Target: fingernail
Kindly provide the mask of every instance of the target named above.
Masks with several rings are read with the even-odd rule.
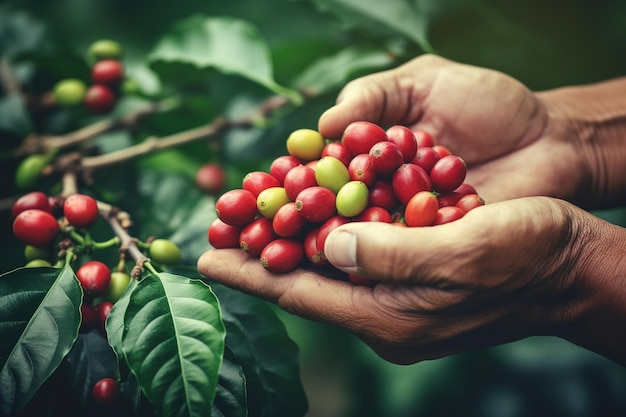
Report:
[[[335,266],[347,272],[352,272],[356,271],[356,260],[357,238],[354,234],[341,230],[337,230],[330,233],[327,238],[324,247],[324,252],[327,259]]]

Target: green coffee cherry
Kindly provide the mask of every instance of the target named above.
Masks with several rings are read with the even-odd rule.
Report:
[[[344,217],[354,217],[361,213],[368,206],[369,192],[368,188],[362,181],[350,181],[343,186],[337,193],[336,204],[337,212]]]
[[[72,107],[82,104],[86,91],[86,85],[82,80],[71,78],[58,81],[53,88],[53,95],[57,104],[64,107]]]
[[[181,259],[181,252],[178,246],[173,242],[167,239],[156,239],[151,242],[149,249],[149,255],[151,259],[157,263],[165,265],[175,265],[179,263]]]
[[[112,271],[109,286],[104,296],[104,299],[113,303],[117,302],[121,297],[130,283],[131,279],[130,275],[128,273],[120,271]]]
[[[48,156],[41,154],[34,154],[28,156],[20,162],[17,168],[15,178],[15,183],[18,189],[24,190],[31,189],[38,181],[44,168],[48,162]]]
[[[31,261],[39,259],[48,259],[50,255],[48,248],[40,248],[30,245],[26,245],[24,251],[24,256],[27,261]]]
[[[30,261],[24,266],[27,268],[47,267],[51,267],[52,265],[47,260],[41,259],[34,259]]]
[[[93,60],[112,59],[119,59],[123,53],[121,45],[117,42],[109,39],[102,39],[93,43],[90,47],[88,51],[89,55]]]
[[[350,181],[350,177],[348,169],[339,159],[331,156],[323,156],[317,163],[315,167],[315,177],[318,184],[331,190],[335,193],[337,193],[341,187]]]

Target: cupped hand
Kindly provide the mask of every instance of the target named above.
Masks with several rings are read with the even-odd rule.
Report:
[[[344,271],[368,277],[379,282],[374,287],[358,286],[343,280],[325,277],[313,269],[301,269],[285,274],[271,274],[263,268],[258,259],[249,257],[240,249],[207,251],[198,261],[198,269],[202,274],[226,285],[276,303],[285,310],[309,319],[331,323],[353,332],[382,357],[396,363],[412,363],[482,346],[491,346],[539,334],[564,335],[590,300],[581,296],[584,286],[579,280],[578,262],[585,262],[581,253],[586,244],[572,217],[588,215],[563,201],[542,197],[535,197],[490,204],[474,209],[457,221],[433,227],[403,228],[383,223],[351,223],[338,228],[329,235],[325,249],[330,262]]]
[[[325,137],[339,139],[346,126],[353,121],[365,120],[385,126],[400,124],[430,132],[438,144],[444,145],[467,162],[469,167],[467,181],[476,187],[488,203],[523,196],[544,195],[565,198],[572,197],[586,174],[581,166],[579,153],[570,138],[564,138],[558,128],[551,125],[550,109],[546,101],[515,79],[497,71],[458,63],[433,55],[422,55],[399,67],[359,78],[347,84],[338,97],[337,104],[326,111],[319,119],[319,130]]]

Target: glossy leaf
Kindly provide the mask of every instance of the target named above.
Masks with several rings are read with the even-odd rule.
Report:
[[[265,301],[244,294],[215,283],[210,284],[219,298],[227,331],[226,342],[240,360],[247,379],[248,405],[250,416],[286,417],[295,417],[304,415],[308,407],[306,396],[300,378],[299,357],[299,348],[290,338],[283,323]]]
[[[224,353],[224,357],[219,372],[219,377],[215,400],[211,412],[211,417],[246,417],[248,414],[246,392],[245,376],[239,360],[230,349],[226,348]]]
[[[356,74],[363,71],[371,72],[377,70],[381,70],[390,66],[393,62],[392,57],[387,53],[381,50],[357,48],[347,48],[330,57],[322,58],[315,62],[295,80],[295,85],[307,91],[317,95],[323,94],[342,87]]]
[[[55,268],[21,268],[0,276],[0,351],[0,415],[10,415],[23,407],[57,368],[72,347],[77,337],[80,324],[80,306],[82,299],[82,289],[72,269],[69,265],[61,269]]]
[[[144,277],[130,295],[129,303],[124,315],[124,330],[122,340],[122,349],[128,365],[140,384],[144,393],[154,408],[158,416],[202,416],[213,403],[218,380],[218,372],[223,357],[225,331],[217,299],[209,286],[199,280],[193,280],[167,273]]]
[[[301,102],[301,98],[297,92],[280,85],[274,80],[273,67],[269,49],[257,30],[251,23],[236,18],[226,17],[208,17],[201,15],[195,15],[179,22],[160,41],[150,55],[150,60],[155,67],[162,63],[188,64],[200,69],[207,68],[214,68],[224,73],[238,75],[260,84],[276,93],[285,95],[295,102]]]

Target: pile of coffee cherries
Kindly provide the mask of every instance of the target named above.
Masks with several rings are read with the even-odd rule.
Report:
[[[216,201],[217,218],[208,229],[208,241],[215,249],[240,248],[250,256],[258,258],[265,268],[274,273],[285,273],[293,270],[306,261],[316,265],[324,265],[328,263],[324,254],[324,243],[330,232],[339,226],[351,222],[378,221],[404,227],[422,227],[439,225],[459,219],[469,210],[485,204],[473,186],[465,182],[466,165],[463,159],[444,146],[435,144],[433,137],[427,131],[414,131],[402,125],[394,125],[386,130],[376,124],[359,120],[348,126],[339,140],[329,140],[313,129],[299,129],[291,133],[286,142],[288,154],[275,158],[268,172],[258,171],[250,172],[243,178],[242,187],[225,192]],[[354,283],[365,281],[356,277],[347,277]]]

